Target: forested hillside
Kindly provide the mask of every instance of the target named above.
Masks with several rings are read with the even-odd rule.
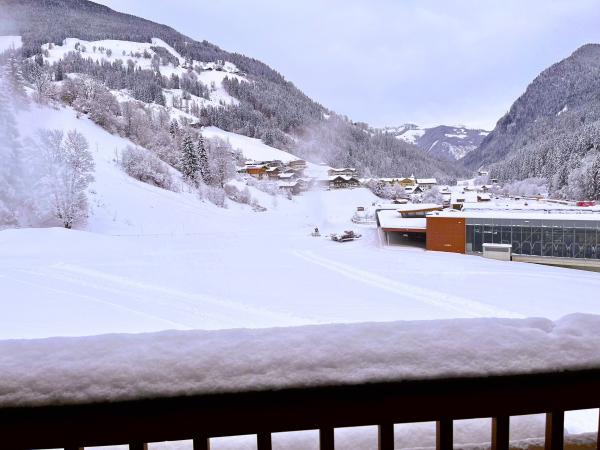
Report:
[[[247,56],[225,51],[206,41],[198,42],[168,27],[133,16],[116,12],[106,7],[84,0],[0,0],[3,16],[0,20],[0,35],[23,35],[23,57],[35,59],[39,67],[53,80],[60,80],[67,73],[85,74],[112,90],[125,90],[135,99],[145,103],[181,107],[202,126],[216,126],[225,130],[261,139],[269,145],[290,151],[302,157],[313,156],[332,165],[352,165],[371,175],[396,175],[412,173],[419,176],[435,176],[444,180],[450,180],[466,173],[459,165],[440,161],[421,152],[411,144],[387,137],[363,124],[357,124],[328,110],[306,96],[280,74],[263,63]],[[175,61],[163,47],[157,46],[147,55],[151,63],[148,67],[131,66],[128,60],[134,54],[108,55],[102,59],[89,57],[86,51],[71,52],[59,60],[48,58],[44,51],[51,52],[46,43],[61,46],[66,38],[75,38],[84,41],[117,40],[148,43],[158,37],[182,56],[183,61]],[[206,103],[211,86],[200,79],[207,65],[221,62],[233,64],[240,77],[230,76],[222,80],[222,88],[236,101]],[[168,77],[160,73],[159,66],[168,64],[186,69],[188,73]],[[172,90],[183,91],[174,104]]]
[[[526,91],[513,105],[508,113],[498,122],[496,127],[484,140],[479,148],[464,158],[465,165],[473,169],[483,166],[489,166],[498,178],[508,180],[542,177],[548,179],[551,194],[572,198],[600,199],[600,45],[590,44],[580,48],[569,57],[545,70],[530,84]]]

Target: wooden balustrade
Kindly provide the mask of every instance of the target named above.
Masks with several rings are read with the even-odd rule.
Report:
[[[600,369],[520,375],[421,380],[236,393],[229,393],[74,405],[0,408],[0,448],[13,450],[53,448],[80,449],[86,446],[128,444],[131,450],[146,450],[148,442],[192,439],[194,450],[210,450],[210,438],[250,434],[256,434],[258,450],[272,450],[272,433],[315,429],[319,431],[320,450],[334,450],[334,428],[357,426],[378,425],[379,450],[392,450],[394,446],[394,424],[427,421],[436,421],[437,450],[450,450],[453,446],[453,420],[492,417],[490,435],[492,450],[508,450],[510,416],[539,413],[546,413],[545,450],[563,449],[564,411],[600,407]]]

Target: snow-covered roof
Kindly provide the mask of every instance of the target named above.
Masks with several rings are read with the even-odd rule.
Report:
[[[359,180],[357,178],[353,176],[343,175],[332,175],[334,176],[329,176],[328,179],[329,181],[333,181],[337,179],[342,179],[346,181],[354,180],[357,181]]]
[[[437,184],[437,179],[435,178],[417,178],[416,182],[419,184]]]
[[[398,211],[390,210],[381,210],[377,212],[380,227],[384,229],[420,230],[426,230],[426,218],[403,218]]]
[[[540,211],[512,210],[502,210],[472,211],[469,210],[465,211],[443,211],[430,213],[427,217],[460,217],[470,219],[510,219],[533,220],[546,220],[585,221],[596,221],[600,223],[600,213],[593,214],[561,213],[558,211]]]
[[[295,174],[296,173],[290,172],[284,172],[286,173],[281,173],[278,175],[280,179],[288,179],[292,178]]]
[[[401,212],[425,211],[436,210],[440,210],[444,207],[442,205],[430,203],[409,203],[401,205],[395,205],[396,211]]]

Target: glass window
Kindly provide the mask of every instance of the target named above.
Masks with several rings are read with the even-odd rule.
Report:
[[[474,228],[473,233],[473,251],[476,252],[482,252],[483,234],[483,226],[479,225],[477,225],[472,228]]]
[[[581,228],[577,228],[575,231],[575,238],[573,256],[575,258],[584,258],[585,252],[584,254],[585,242],[585,229]]]
[[[594,229],[586,228],[586,238],[584,252],[584,258],[591,259],[595,257],[596,237],[596,230]]]
[[[501,243],[504,244],[510,244],[512,243],[512,239],[511,235],[512,227],[506,225],[501,227]]]
[[[542,254],[542,228],[539,226],[534,226],[536,227],[532,227],[532,250],[531,254],[537,256],[541,256]]]
[[[564,228],[563,232],[564,250],[564,256],[571,258],[573,257],[575,245],[574,246],[575,234],[575,230],[570,227],[568,228]]]
[[[522,253],[521,246],[521,241],[522,237],[521,228],[520,226],[514,226],[516,227],[512,227],[512,249],[513,253],[517,254],[521,254]]]
[[[522,244],[521,251],[522,249],[522,254],[527,255],[531,255],[532,253],[532,234],[531,227],[527,226],[523,227],[522,228]]]
[[[562,227],[554,227],[552,231],[552,240],[553,238],[552,245],[552,255],[555,257],[565,257],[564,233]]]
[[[553,246],[553,231],[551,227],[542,227],[542,256],[550,257],[554,254],[552,252]]]
[[[500,244],[501,242],[501,232],[502,228],[501,226],[496,224],[496,225],[493,226],[493,236],[492,234],[493,243]]]
[[[494,230],[492,225],[484,225],[483,234],[483,243],[493,243],[493,236]]]

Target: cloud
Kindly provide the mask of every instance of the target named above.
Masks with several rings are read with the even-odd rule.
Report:
[[[168,3],[155,0],[102,0],[108,6],[170,25],[195,39],[206,39],[228,50],[237,51],[262,60],[279,71],[317,101],[354,119],[377,125],[415,122],[427,125],[442,123],[459,123],[490,128],[541,70],[567,56],[579,46],[588,42],[600,42],[600,8],[597,0],[328,0],[279,1],[271,0],[236,0],[206,1],[174,0]]]

